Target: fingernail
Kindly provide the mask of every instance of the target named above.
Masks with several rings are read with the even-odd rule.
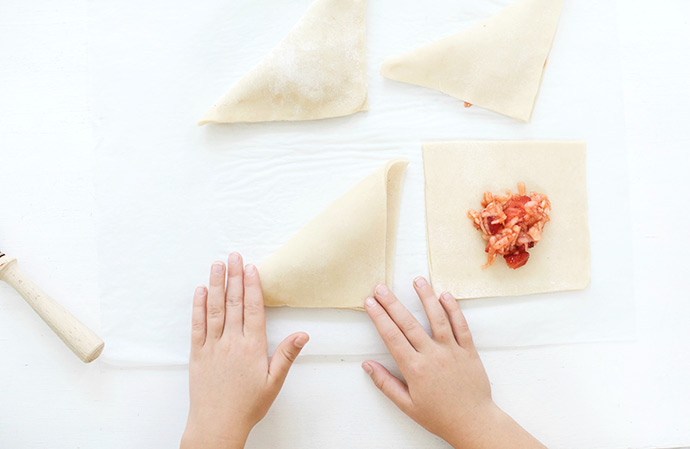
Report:
[[[418,288],[422,288],[427,286],[428,284],[425,278],[424,278],[420,276],[420,277],[415,278],[414,283]]]
[[[236,252],[234,252],[229,255],[229,263],[235,265],[240,262],[240,255]]]
[[[198,296],[205,296],[206,294],[206,288],[202,286],[198,286],[195,291],[195,295]]]
[[[364,362],[362,365],[362,367],[367,374],[370,375],[373,373],[373,369],[372,368],[368,363]]]
[[[365,303],[367,307],[371,308],[375,307],[377,303],[375,299],[371,297],[368,297],[365,301]]]
[[[246,275],[252,276],[256,274],[256,268],[253,264],[249,264],[245,267],[245,271]]]
[[[308,341],[308,337],[307,337],[303,335],[299,335],[294,341],[294,345],[298,348],[300,348],[300,349],[304,347]]]
[[[382,284],[380,284],[376,287],[375,291],[377,295],[384,295],[388,293],[388,287]]]
[[[441,296],[442,299],[447,302],[451,302],[455,300],[455,298],[448,292],[443,292]]]
[[[212,272],[215,274],[222,274],[224,268],[222,263],[218,262],[217,262],[212,265]]]

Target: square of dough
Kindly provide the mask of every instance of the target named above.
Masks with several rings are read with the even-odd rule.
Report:
[[[458,299],[521,295],[559,291],[584,289],[590,284],[590,249],[586,179],[586,146],[585,142],[508,141],[498,142],[463,142],[433,143],[423,145],[427,231],[430,278],[437,293],[449,291]],[[469,209],[480,210],[484,191],[500,194],[509,189],[516,193],[518,182],[524,182],[528,192],[534,191],[546,194],[551,202],[550,222],[544,227],[541,240],[529,251],[530,257],[526,265],[515,270],[508,267],[502,257],[498,257],[492,266],[482,269],[487,260],[486,243],[467,215]]]

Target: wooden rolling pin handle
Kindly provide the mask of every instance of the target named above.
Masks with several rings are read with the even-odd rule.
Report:
[[[14,288],[63,341],[83,362],[88,363],[96,359],[102,352],[104,345],[104,341],[90,329],[82,323],[57,302],[49,296],[28,278],[20,269],[15,258],[3,255],[0,259],[0,279],[6,282]]]

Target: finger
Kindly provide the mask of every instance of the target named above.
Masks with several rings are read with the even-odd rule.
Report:
[[[259,274],[257,268],[250,264],[245,267],[244,280],[244,335],[256,337],[265,340],[266,338],[264,305]]]
[[[365,307],[377,330],[391,354],[400,365],[403,361],[417,354],[415,350],[399,328],[393,321],[386,311],[378,302],[375,298],[370,297],[365,300]]]
[[[455,341],[452,329],[446,313],[440,303],[432,288],[424,277],[417,277],[413,283],[416,291],[423,305],[429,321],[432,333],[432,337],[439,342],[444,342]]]
[[[441,303],[449,318],[455,338],[459,345],[466,349],[475,349],[473,339],[466,319],[456,299],[448,292],[444,292],[441,296]]]
[[[397,298],[386,285],[380,284],[375,288],[375,297],[386,310],[388,314],[403,333],[409,342],[418,350],[420,350],[431,341],[429,336],[421,325]]]
[[[225,301],[226,311],[223,335],[226,336],[237,335],[241,335],[243,331],[243,312],[244,280],[243,264],[241,255],[233,251],[228,258],[228,270],[226,294]]]
[[[405,413],[410,409],[412,402],[407,386],[399,379],[391,374],[384,366],[377,362],[373,361],[366,361],[362,364],[362,368],[369,374],[377,388],[397,406]]]
[[[211,268],[208,297],[207,302],[207,341],[210,339],[217,339],[221,337],[224,325],[225,313],[225,265],[221,262],[214,262]]]
[[[270,382],[279,389],[282,387],[290,368],[302,349],[309,340],[309,336],[305,333],[297,333],[289,336],[280,343],[272,357],[269,366],[269,378]]]
[[[191,338],[192,342],[192,353],[193,353],[204,345],[206,338],[206,310],[207,290],[205,286],[200,286],[196,288],[193,301],[192,322]]]

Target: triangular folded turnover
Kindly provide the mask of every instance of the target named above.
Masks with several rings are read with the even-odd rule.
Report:
[[[365,26],[366,0],[316,0],[286,37],[256,66],[233,86],[229,92],[219,99],[200,121],[199,125],[218,123],[309,120],[348,115],[368,109],[365,58]]]
[[[518,0],[485,21],[458,33],[426,45],[403,55],[386,60],[381,69],[382,76],[395,80],[435,89],[474,105],[523,121],[530,120],[540,85],[545,64],[552,45],[561,12],[563,0]]]
[[[393,273],[393,263],[403,176],[408,160],[392,160],[367,177],[324,210],[265,261],[260,266],[265,306],[277,306],[362,309],[363,300],[372,293],[374,286],[379,283],[391,285]]]

